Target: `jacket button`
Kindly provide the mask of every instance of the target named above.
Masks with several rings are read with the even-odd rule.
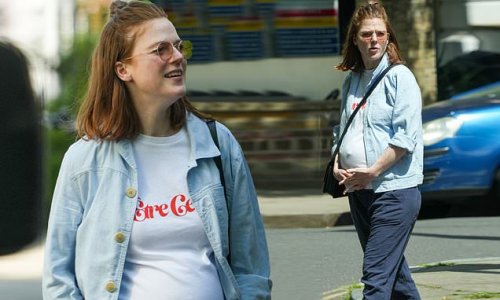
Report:
[[[126,237],[124,236],[126,235],[121,232],[117,232],[119,233],[116,233],[114,237],[115,241],[119,243],[123,243]]]
[[[132,187],[128,187],[130,188],[127,188],[126,193],[127,197],[132,198],[136,196],[137,192],[138,191],[134,188]]]
[[[109,281],[106,285],[106,287],[105,285],[106,291],[107,291],[111,293],[115,292],[117,289],[115,283],[111,281]]]

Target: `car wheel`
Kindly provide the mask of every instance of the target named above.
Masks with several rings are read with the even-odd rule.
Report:
[[[500,209],[500,169],[498,169],[494,178],[494,180],[492,188],[486,197],[487,198],[486,200],[491,207],[495,209]]]
[[[495,202],[500,202],[500,169],[496,171],[495,179],[492,191],[492,200],[497,201]]]

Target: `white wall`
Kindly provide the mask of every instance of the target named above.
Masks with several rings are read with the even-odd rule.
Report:
[[[472,26],[487,26],[491,27],[493,26],[500,27],[500,19],[498,14],[500,11],[500,1],[484,0],[470,0],[466,3],[467,17],[467,23]]]
[[[455,51],[447,51],[450,53],[444,53],[442,64],[460,53],[456,52],[462,48],[465,52],[469,51],[468,46],[474,44],[478,41],[478,49],[486,51],[500,52],[500,18],[498,14],[500,7],[500,0],[438,0],[437,13],[439,22],[438,25],[438,39],[440,40],[438,53],[443,53],[442,42],[447,39],[451,42],[448,49],[452,49],[454,44],[458,47]],[[458,40],[462,36],[463,38],[461,47]]]
[[[24,0],[20,1],[0,0],[0,16],[2,19],[0,25],[0,38],[8,40],[13,43],[23,51],[30,61],[32,79],[35,91],[46,99],[50,99],[56,96],[59,91],[59,83],[55,68],[59,62],[59,56],[61,47],[71,42],[73,23],[72,19],[73,13],[74,1],[70,0]]]
[[[335,88],[341,88],[346,72],[337,71],[334,67],[341,61],[341,56],[331,56],[327,57],[301,58],[274,58],[251,61],[233,62],[221,62],[205,64],[194,64],[188,66],[187,77],[187,83],[188,89],[205,91],[218,90],[230,91],[247,90],[262,92],[269,90],[283,91],[295,96],[303,97],[310,100],[322,100]]]

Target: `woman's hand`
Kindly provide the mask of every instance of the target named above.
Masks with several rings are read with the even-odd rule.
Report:
[[[333,174],[336,179],[338,180],[341,185],[343,180],[344,181],[347,178],[351,176],[347,170],[338,168],[335,166],[333,170]]]
[[[347,184],[349,179],[352,175],[349,171],[345,169],[339,168],[338,160],[335,160],[334,166],[333,169],[333,176],[339,181],[339,185],[345,185],[344,195],[348,192],[350,192],[352,188],[350,184]],[[335,158],[338,159],[338,157]]]
[[[371,183],[373,179],[377,177],[377,173],[373,172],[371,168],[352,168],[345,171],[350,175],[342,182],[338,183],[343,184],[347,187],[345,193],[365,189]]]

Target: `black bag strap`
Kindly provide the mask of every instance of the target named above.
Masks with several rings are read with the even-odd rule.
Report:
[[[361,107],[366,103],[367,99],[381,80],[386,74],[390,69],[399,64],[392,64],[388,66],[376,77],[376,78],[373,82],[364,96],[353,112],[348,120],[339,140],[339,141],[336,146],[335,150],[331,158],[332,163],[338,153],[342,142],[347,131],[355,116]]]
[[[218,137],[217,133],[215,120],[208,120],[206,123],[209,128],[212,138],[217,148],[220,150],[219,142],[218,141]],[[224,175],[222,164],[221,156],[214,157],[214,159],[216,165],[219,170],[221,183],[224,189],[224,193],[226,191]]]
[[[223,168],[222,163],[221,156],[217,156],[213,158],[216,165],[219,171],[220,178],[224,191],[224,195],[226,202],[226,206],[228,214],[228,237],[230,237],[230,218],[229,203],[228,201],[226,188]],[[218,149],[220,150],[219,142],[216,128],[216,124],[215,120],[207,120],[206,123],[210,131],[210,133],[215,144]],[[231,252],[229,249],[229,253],[227,259],[230,265],[231,263]]]

